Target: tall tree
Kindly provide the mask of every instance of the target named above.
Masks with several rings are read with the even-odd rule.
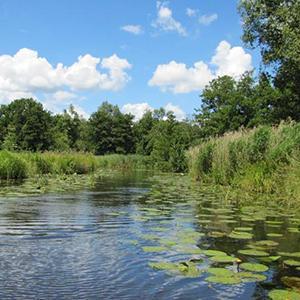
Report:
[[[14,147],[20,150],[39,151],[48,150],[52,142],[51,129],[52,121],[50,113],[44,110],[42,104],[32,99],[18,99],[7,105],[2,105],[0,108],[0,129],[2,142],[7,134],[14,137],[15,143]]]
[[[118,107],[112,105],[107,102],[104,102],[95,113],[92,114],[89,120],[89,139],[92,146],[96,154],[100,155],[108,153],[121,153],[125,154],[128,153],[133,152],[134,148],[133,120],[133,116],[128,114],[122,114]]]
[[[243,41],[252,48],[259,47],[260,49],[264,64],[269,67],[274,67],[271,73],[274,77],[274,85],[282,91],[282,95],[272,104],[277,121],[290,117],[296,120],[300,120],[300,25],[300,0],[240,0],[239,9],[243,22]]]

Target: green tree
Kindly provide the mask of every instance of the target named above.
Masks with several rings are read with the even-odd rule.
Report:
[[[243,41],[252,48],[259,47],[261,52],[263,62],[265,66],[274,68],[271,72],[274,78],[274,84],[282,93],[281,97],[276,97],[276,101],[272,105],[274,112],[273,118],[277,121],[290,117],[296,120],[300,120],[300,25],[300,0],[240,0],[239,9],[243,22]]]
[[[134,151],[134,144],[133,121],[133,116],[128,114],[122,114],[117,106],[113,106],[107,102],[104,102],[95,113],[92,114],[89,120],[88,128],[89,136],[89,140],[95,153],[98,155],[109,153],[120,153],[125,154],[130,153]]]
[[[18,99],[7,105],[2,105],[0,108],[0,128],[2,141],[5,140],[6,136],[12,134],[11,129],[12,127],[14,130],[14,138],[16,142],[16,146],[19,150],[38,151],[48,150],[52,142],[51,129],[52,118],[49,112],[44,110],[42,104],[32,99]]]

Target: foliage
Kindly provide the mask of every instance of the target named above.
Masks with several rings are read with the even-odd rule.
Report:
[[[299,88],[300,84],[300,30],[299,26],[300,20],[300,2],[297,0],[279,0],[275,1],[263,0],[240,0],[239,9],[243,23],[243,41],[248,45],[254,48],[259,46],[264,65],[275,67],[270,73],[273,75],[275,86],[280,89],[282,94],[277,100],[272,103],[275,119],[280,120],[290,117],[295,120],[300,120],[300,92]]]

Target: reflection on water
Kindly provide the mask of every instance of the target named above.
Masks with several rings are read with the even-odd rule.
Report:
[[[74,194],[52,194],[21,198],[0,198],[0,299],[206,299],[265,299],[270,290],[277,288],[285,289],[289,287],[281,281],[283,277],[299,277],[300,271],[297,266],[289,266],[287,260],[300,261],[300,248],[299,217],[280,208],[271,206],[267,208],[255,206],[238,207],[225,202],[219,194],[206,187],[194,187],[186,177],[176,176],[151,177],[126,175],[101,179],[93,188],[86,188]],[[250,282],[239,277],[239,262],[236,258],[244,262],[259,263],[267,266],[268,270],[262,273],[265,280],[257,282]],[[209,267],[222,267],[234,272],[235,279],[240,281],[233,285],[210,283],[206,281],[211,274],[207,271]],[[191,260],[197,271],[196,275],[183,269],[174,271],[152,269],[149,264],[153,263],[169,262],[176,266],[185,267]],[[216,263],[216,256],[204,251],[208,249],[221,251],[234,260],[230,263]],[[243,254],[243,250],[264,251],[266,256],[247,255]]]

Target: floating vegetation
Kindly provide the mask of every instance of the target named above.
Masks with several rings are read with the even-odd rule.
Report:
[[[234,276],[234,272],[231,270],[229,270],[225,268],[209,268],[208,267],[207,272],[216,276],[222,276],[220,277],[230,276]]]
[[[286,266],[293,267],[300,267],[300,261],[295,261],[297,260],[288,259],[290,260],[284,260],[283,262]]]
[[[300,230],[298,228],[290,227],[289,229],[288,227],[288,232],[293,233],[300,233]]]
[[[281,278],[282,283],[287,286],[291,288],[297,289],[300,293],[300,277],[292,276],[285,276]]]
[[[266,272],[269,268],[266,266],[262,264],[256,263],[241,263],[240,266],[240,268],[247,271],[256,272]]]
[[[260,240],[262,241],[258,241],[253,244],[255,245],[264,247],[268,247],[266,248],[270,247],[270,248],[278,246],[279,244],[278,242],[270,240]]]
[[[274,290],[270,291],[268,295],[270,299],[275,300],[300,300],[300,293],[299,293],[295,291],[276,289]]]
[[[254,229],[251,227],[237,227],[233,229],[235,230],[233,231],[237,232],[246,231],[246,232],[251,231]]]
[[[235,239],[248,240],[252,239],[253,237],[254,236],[250,233],[246,232],[232,231],[228,236],[231,238]]]
[[[202,250],[196,247],[189,247],[183,246],[179,246],[175,248],[177,251],[187,254],[202,254]]]
[[[226,264],[227,263],[232,263],[240,261],[238,260],[240,259],[227,255],[217,255],[219,256],[215,256],[211,257],[211,260],[216,263],[222,263]]]
[[[239,272],[238,274],[240,278],[241,278],[243,282],[259,282],[264,281],[268,278],[265,275],[252,273],[250,272]]]
[[[221,238],[226,236],[227,234],[225,232],[213,231],[211,233],[210,231],[207,235],[208,237],[217,238]]]
[[[270,256],[266,257],[259,257],[260,261],[268,263],[270,263],[278,261],[281,257],[282,256]]]
[[[283,235],[284,234],[274,233],[268,233],[267,236],[270,237],[282,237]]]
[[[187,277],[192,277],[190,278],[198,277],[201,273],[201,272],[197,267],[195,263],[191,262],[181,262],[177,263],[163,262],[149,262],[149,266],[154,269],[167,271],[171,274],[177,275],[181,275]]]
[[[227,254],[225,252],[217,250],[202,250],[202,253],[207,256],[227,256]]]
[[[245,250],[238,250],[238,253],[244,255],[251,256],[255,256],[253,257],[258,256],[259,258],[259,256],[263,257],[265,256],[269,256],[269,253],[268,253],[264,251],[251,249],[247,249]]]
[[[142,251],[147,252],[163,252],[167,250],[167,248],[166,247],[158,246],[145,246],[141,248],[144,250]]]
[[[278,254],[282,256],[296,258],[300,258],[300,252],[278,252]]]
[[[231,285],[239,284],[243,281],[237,276],[210,276],[205,279],[207,282],[220,284]]]

